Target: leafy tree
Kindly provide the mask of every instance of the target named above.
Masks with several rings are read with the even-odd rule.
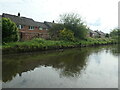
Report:
[[[110,35],[108,33],[104,36],[107,38],[109,38]]]
[[[110,33],[110,37],[113,39],[115,40],[113,41],[120,43],[120,36],[119,38],[120,34],[120,29],[118,28],[113,29]],[[119,43],[119,45],[120,45],[120,44]]]
[[[2,42],[12,42],[20,40],[19,39],[19,34],[18,29],[15,23],[13,22],[8,18],[2,18]]]
[[[74,33],[70,30],[64,28],[63,30],[60,30],[59,36],[61,37],[59,38],[63,40],[74,41],[75,37],[74,39]]]
[[[59,33],[61,29],[62,31],[65,27],[67,30],[71,30],[74,34],[74,37],[80,39],[85,39],[87,34],[88,29],[86,25],[84,23],[81,18],[78,14],[71,13],[69,14],[70,13],[66,14],[60,15],[60,19],[58,24],[54,24],[53,26],[49,31],[52,39],[57,39],[55,38],[59,39]]]
[[[114,29],[110,32],[110,36],[115,39],[116,38],[118,38],[120,31],[120,29],[116,28]]]
[[[64,29],[64,28],[63,24],[53,24],[52,28],[49,30],[50,35],[52,39],[58,39],[59,35],[59,31]]]
[[[68,14],[70,13],[66,14],[60,15],[60,23],[63,23],[64,24],[64,28],[68,29],[73,31],[76,38],[83,39],[86,37],[88,29],[86,25],[84,25],[84,23],[79,15],[74,13],[72,13]]]

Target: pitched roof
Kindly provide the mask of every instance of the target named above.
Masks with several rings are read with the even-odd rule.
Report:
[[[96,30],[95,32],[96,32],[100,35],[104,35],[106,34],[101,31]]]
[[[36,26],[38,26],[39,28],[39,26],[43,28],[48,28],[44,23],[40,22],[36,22]]]
[[[22,17],[17,16],[3,13],[3,17],[8,18],[9,18],[14,22],[17,24],[26,25],[30,25],[35,26],[34,20],[30,18]]]
[[[52,27],[54,23],[50,22],[44,21],[44,23],[48,28],[52,28]]]
[[[105,33],[101,31],[99,32],[104,35],[105,35]]]
[[[50,28],[51,24],[50,26],[50,22],[49,21],[49,25],[45,25],[47,24],[41,22],[37,22],[30,18],[22,17],[14,15],[8,14],[3,13],[2,17],[9,18],[14,22],[19,25],[23,25],[34,26],[39,26],[43,28]]]
[[[96,34],[98,33],[92,30],[89,30],[89,33]]]

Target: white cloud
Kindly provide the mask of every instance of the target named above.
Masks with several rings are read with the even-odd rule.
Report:
[[[88,25],[91,29],[96,30],[96,29],[101,30],[105,32],[110,32],[110,29],[117,27],[118,23],[118,1],[120,0],[0,0],[0,8],[3,10],[0,10],[0,14],[5,13],[13,14],[17,15],[18,12],[20,12],[22,16],[23,16],[27,17],[32,18],[37,21],[46,21],[44,20],[50,21],[58,19],[60,14],[62,14],[68,12],[76,12],[80,14],[85,20]],[[100,25],[95,25],[95,24],[99,24]],[[96,22],[97,21],[99,22]]]

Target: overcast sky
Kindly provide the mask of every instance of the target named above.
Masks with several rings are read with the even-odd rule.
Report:
[[[19,11],[21,14],[21,16],[31,18],[35,20],[36,21],[41,21],[39,22],[47,21],[51,21],[55,20],[55,21],[59,19],[59,15],[65,13],[74,12],[80,14],[80,15],[88,26],[93,30],[97,30],[97,29],[102,31],[106,33],[109,33],[111,30],[112,29],[118,26],[118,1],[120,0],[0,0],[0,14],[5,13],[16,15]]]

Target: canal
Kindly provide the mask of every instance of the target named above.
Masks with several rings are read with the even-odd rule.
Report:
[[[49,51],[39,52],[23,53],[19,54],[3,55],[3,59],[2,64],[3,68],[2,79],[3,79],[2,84],[3,88],[118,88],[118,52],[117,45],[109,45],[105,46],[87,47],[81,48],[77,48],[61,50]]]

